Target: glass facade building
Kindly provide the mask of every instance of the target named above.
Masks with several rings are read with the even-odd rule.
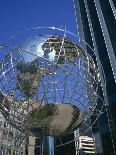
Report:
[[[101,77],[102,85],[102,90],[105,103],[104,108],[104,113],[100,116],[98,124],[99,124],[99,128],[95,127],[93,128],[94,132],[99,130],[101,136],[104,155],[115,155],[116,153],[116,1],[114,0],[74,0],[78,29],[79,35],[81,39],[80,41],[82,45],[83,44],[82,40],[83,40],[93,48],[95,52],[95,56],[92,56],[97,60],[96,62],[99,68]],[[91,52],[90,51],[86,45],[83,45],[87,51],[89,53]]]

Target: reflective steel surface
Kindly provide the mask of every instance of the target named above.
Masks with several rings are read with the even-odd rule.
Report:
[[[57,136],[61,136],[65,134],[69,134],[79,127],[81,123],[85,120],[90,117],[96,106],[98,102],[99,96],[98,92],[100,85],[99,73],[97,67],[95,63],[89,54],[87,54],[85,50],[74,42],[69,39],[65,36],[55,35],[44,35],[42,36],[36,35],[28,38],[23,42],[20,42],[18,47],[3,46],[1,49],[3,57],[0,64],[0,108],[6,119],[8,119],[10,123],[22,132],[34,135],[44,134],[45,135]]]

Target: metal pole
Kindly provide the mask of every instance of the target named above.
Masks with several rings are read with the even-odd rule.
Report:
[[[41,144],[40,155],[55,155],[55,148],[54,150],[55,145],[54,141],[54,137],[48,136],[41,136]]]

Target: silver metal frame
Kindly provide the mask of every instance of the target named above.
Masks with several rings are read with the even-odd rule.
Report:
[[[35,28],[27,29],[23,31],[17,33],[13,35],[7,40],[2,44],[0,45],[0,49],[2,52],[5,51],[10,50],[10,53],[5,56],[2,60],[1,62],[1,66],[2,74],[0,74],[0,81],[2,81],[1,85],[2,89],[0,87],[1,93],[4,97],[2,107],[2,111],[4,115],[16,128],[22,132],[23,132],[23,127],[24,123],[21,124],[22,120],[24,120],[29,110],[27,110],[28,102],[22,102],[25,104],[20,104],[20,110],[23,111],[19,114],[23,116],[19,118],[18,119],[17,104],[18,105],[19,105],[16,99],[16,98],[21,97],[19,93],[14,99],[12,96],[13,91],[13,86],[10,85],[16,80],[19,85],[21,85],[20,84],[17,78],[15,67],[16,67],[13,62],[15,58],[13,55],[14,52],[17,52],[21,54],[24,52],[29,54],[33,54],[34,56],[42,59],[43,61],[48,63],[52,65],[56,65],[63,71],[65,75],[65,82],[69,73],[73,78],[78,79],[85,80],[87,85],[86,87],[87,89],[85,90],[85,86],[80,87],[80,92],[81,90],[88,92],[86,91],[91,90],[91,93],[93,93],[93,97],[88,99],[93,102],[93,99],[96,103],[95,102],[93,106],[89,107],[91,110],[89,114],[83,119],[83,123],[88,127],[85,131],[86,132],[93,126],[89,126],[86,124],[86,120],[90,118],[94,113],[96,107],[98,103],[97,102],[97,98],[99,98],[103,104],[104,100],[101,98],[97,89],[101,87],[100,84],[99,72],[97,66],[94,62],[92,58],[80,44],[79,48],[75,42],[75,40],[80,37],[68,31],[59,28],[51,27],[37,27]],[[40,29],[45,30],[45,29],[52,30],[59,34],[60,31],[62,34],[60,42],[61,42],[60,51],[59,55],[58,55],[56,63],[50,61],[49,59],[35,55],[29,51],[25,51],[25,50],[21,48],[16,46],[12,46],[12,42],[10,47],[9,43],[18,36],[26,32],[34,31],[34,33],[38,33],[38,29],[39,31]],[[74,36],[74,41],[72,41],[73,44],[78,55],[79,60],[77,64],[75,64],[76,68],[80,70],[82,68],[83,68],[85,75],[81,75],[80,71],[76,75],[72,72],[66,69],[65,67],[58,63],[59,58],[62,50],[65,46],[64,43],[69,40],[67,38],[68,36],[71,40]],[[6,108],[5,110],[4,101],[6,101],[15,109],[11,112],[10,110],[8,113],[10,113],[7,117],[6,114],[8,109]],[[7,58],[6,60],[7,56],[9,58],[11,66],[6,71],[4,67],[6,66],[4,64],[10,65],[6,63]],[[96,120],[98,119],[99,115],[101,115],[102,111],[102,105],[100,111],[97,111],[97,115]],[[93,56],[95,54],[93,49],[84,41],[82,39],[82,42],[88,46],[93,52]],[[8,81],[7,80],[6,75],[8,75],[12,78],[12,82]],[[42,92],[46,93],[50,91],[45,88],[45,83],[41,83],[45,89],[45,92]],[[64,87],[64,94],[67,93],[66,89],[66,85],[67,84],[63,83]],[[81,98],[82,92],[76,102],[80,102],[81,105],[83,105],[82,101],[79,100],[80,96]],[[61,91],[63,90],[57,89],[57,91],[55,86],[53,91],[52,89],[51,92]],[[59,147],[63,145],[66,145],[74,141],[75,139],[74,140],[67,143],[56,146],[57,147]],[[4,90],[6,85],[11,90],[10,94],[8,90]],[[72,104],[72,100],[73,96],[71,96],[70,98],[69,96],[70,104]],[[54,77],[55,74],[51,74],[51,78],[55,78]],[[75,91],[77,90],[72,90],[74,95],[76,93]],[[93,82],[93,85],[89,79],[90,77]],[[44,95],[44,96],[48,101],[48,99],[45,94]],[[55,34],[56,39],[59,38]],[[31,107],[33,107],[32,103],[31,105],[30,103]],[[75,126],[73,126],[73,129],[75,129]],[[13,72],[10,73],[11,69]],[[84,105],[82,109],[86,108],[84,107]],[[49,41],[46,43],[49,44]],[[88,96],[91,95],[91,94],[88,94]],[[14,107],[13,103],[14,104],[16,105]],[[15,123],[12,122],[15,120]],[[81,66],[81,64],[85,64]],[[50,83],[47,84],[51,84],[51,81]],[[51,34],[54,35],[54,34],[55,33]],[[66,53],[63,54],[66,55]],[[88,78],[85,77],[88,76]],[[86,100],[86,99],[87,98],[83,99]],[[62,101],[64,101],[63,98]],[[71,36],[72,38],[69,37]],[[73,69],[73,64],[72,67]],[[55,72],[54,68],[53,69]],[[20,87],[22,90],[21,86]],[[42,100],[41,103],[42,105]],[[16,113],[17,113],[17,114],[13,114]],[[81,63],[80,62],[81,59]],[[14,79],[15,76],[15,80]]]

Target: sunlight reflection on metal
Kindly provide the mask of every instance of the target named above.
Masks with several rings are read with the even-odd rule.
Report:
[[[72,36],[69,35],[69,31],[63,31],[59,29],[52,28],[52,31],[48,30],[44,32],[45,31],[40,31],[40,36],[37,27],[32,34],[25,35],[25,30],[23,36],[22,34],[23,39],[19,39],[11,37],[19,41],[13,42],[15,47],[6,45],[1,46],[1,53],[2,53],[0,66],[0,107],[6,119],[7,119],[21,132],[25,134],[30,134],[35,136],[42,135],[61,136],[66,135],[71,133],[87,120],[92,115],[96,107],[99,103],[100,108],[103,101],[99,94],[100,84],[99,73],[97,65],[90,55],[80,46],[75,41]],[[9,41],[12,42],[12,39]],[[88,130],[88,128],[84,130]]]

